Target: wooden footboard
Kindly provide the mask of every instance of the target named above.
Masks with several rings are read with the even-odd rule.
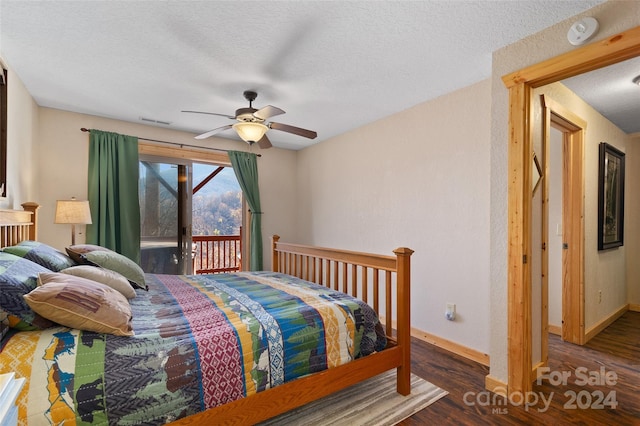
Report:
[[[406,248],[395,249],[395,256],[388,256],[292,244],[280,242],[278,236],[274,236],[272,242],[272,270],[291,275],[348,293],[367,302],[379,312],[382,306],[386,321],[385,328],[389,343],[386,349],[343,365],[314,374],[177,421],[176,425],[224,424],[254,424],[326,396],[394,368],[397,368],[397,391],[404,396],[410,393],[410,258],[413,250]],[[394,313],[396,318],[396,330],[394,334],[390,323]]]
[[[384,313],[386,334],[391,346],[398,346],[403,354],[403,361],[398,370],[398,392],[406,396],[410,391],[410,327],[410,257],[413,251],[407,248],[399,248],[393,251],[397,256],[389,256],[279,242],[280,237],[276,235],[272,237],[272,270],[301,278],[351,295],[362,300],[374,308],[378,314]],[[392,328],[392,319],[395,315],[397,331],[394,336]],[[397,289],[394,295],[393,286]]]

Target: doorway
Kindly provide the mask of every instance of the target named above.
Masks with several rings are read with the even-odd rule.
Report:
[[[530,372],[532,367],[531,302],[531,269],[526,260],[531,251],[531,197],[524,196],[531,190],[531,178],[530,161],[532,145],[531,128],[529,124],[533,88],[640,56],[640,26],[622,33],[615,35],[603,41],[591,44],[503,77],[505,84],[509,90],[509,145],[508,234],[507,263],[509,272],[507,277],[508,297],[508,384],[509,392],[529,393],[532,388]]]
[[[557,93],[557,89],[545,87],[533,91],[532,108],[542,113],[534,115],[535,119],[533,136],[532,173],[532,218],[531,243],[534,248],[531,261],[532,273],[531,316],[532,354],[531,380],[538,378],[538,368],[548,366],[549,331],[560,335],[565,342],[584,344],[584,197],[584,151],[586,122],[551,98],[549,94]]]
[[[542,327],[541,346],[542,360],[546,365],[548,349],[549,314],[558,310],[558,306],[553,304],[559,293],[561,301],[559,308],[560,315],[555,314],[556,324],[560,319],[560,335],[564,341],[581,345],[585,343],[584,288],[584,152],[586,121],[547,96],[541,95],[543,125],[542,147],[545,179],[543,185],[544,208],[542,217],[543,249],[543,263],[542,308]],[[553,261],[560,259],[555,268]]]

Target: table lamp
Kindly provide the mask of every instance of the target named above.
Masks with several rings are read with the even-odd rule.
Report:
[[[75,245],[75,224],[91,224],[92,222],[89,201],[81,201],[74,198],[70,200],[57,200],[55,218],[54,224],[72,224],[72,245]]]

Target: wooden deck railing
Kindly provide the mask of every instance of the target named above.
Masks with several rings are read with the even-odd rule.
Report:
[[[241,271],[241,255],[242,251],[241,240],[242,231],[239,235],[205,236],[192,236],[193,246],[193,274],[205,274]]]

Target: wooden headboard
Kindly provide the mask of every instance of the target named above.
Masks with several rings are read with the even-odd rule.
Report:
[[[0,248],[14,245],[24,240],[37,240],[37,212],[39,204],[32,202],[27,202],[22,204],[23,210],[16,210],[0,209]]]

